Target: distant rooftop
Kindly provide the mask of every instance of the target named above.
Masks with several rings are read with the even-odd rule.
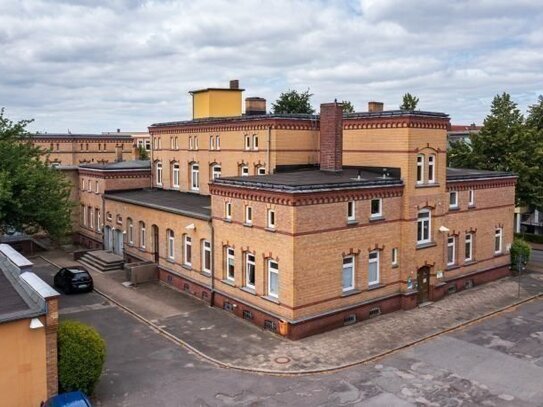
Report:
[[[221,122],[251,121],[268,120],[272,119],[277,120],[319,120],[320,115],[316,114],[275,114],[271,113],[260,115],[245,115],[229,117],[219,117],[203,118],[191,120],[157,123],[153,124],[149,127],[160,127],[205,124],[211,124]],[[344,114],[344,120],[363,118],[376,118],[403,117],[445,118],[450,118],[447,114],[438,112],[416,111],[392,110],[387,111],[350,113]]]
[[[137,189],[139,190],[115,191],[107,191],[103,198],[107,199],[129,203],[136,205],[147,207],[196,218],[207,220],[211,219],[211,198],[207,196],[170,190],[154,189]]]
[[[130,160],[126,161],[123,161],[107,163],[96,163],[80,164],[79,167],[85,169],[89,169],[106,171],[129,170],[135,170],[139,169],[142,170],[151,168],[151,164],[149,160]]]
[[[516,175],[512,172],[498,171],[493,171],[472,169],[456,168],[447,168],[447,181],[466,180],[486,179],[491,178],[504,178],[513,177]]]
[[[399,169],[388,169],[375,167],[373,168],[366,167],[362,168],[345,168],[339,173],[329,172],[312,169],[256,176],[216,178],[212,184],[233,186],[237,186],[294,193],[299,192],[324,191],[346,189],[380,187],[403,186],[403,181],[399,178]],[[388,175],[383,178],[383,174]]]
[[[36,133],[31,135],[32,138],[48,138],[48,139],[52,138],[63,139],[67,138],[76,139],[87,139],[91,138],[106,139],[111,139],[111,138],[127,140],[128,141],[132,140],[131,135],[114,133],[104,134],[82,134],[60,133]]]

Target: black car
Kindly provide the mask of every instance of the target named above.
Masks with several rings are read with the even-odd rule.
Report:
[[[93,290],[93,281],[91,275],[83,268],[70,267],[68,268],[61,268],[54,277],[54,286],[64,291],[66,294],[78,292],[88,292]]]

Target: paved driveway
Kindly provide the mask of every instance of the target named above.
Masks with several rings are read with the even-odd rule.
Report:
[[[283,377],[249,374],[215,367],[195,357],[95,294],[91,293],[61,298],[61,319],[72,318],[94,325],[106,339],[108,350],[105,370],[96,392],[96,405],[101,406],[379,406],[540,406],[543,399],[543,301],[534,301],[515,310],[453,334],[445,335],[392,355],[377,362],[333,373],[299,377]],[[47,279],[55,272],[54,267],[41,263],[34,270]],[[339,342],[330,352],[343,352]]]

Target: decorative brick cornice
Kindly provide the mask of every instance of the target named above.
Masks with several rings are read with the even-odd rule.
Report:
[[[476,179],[457,180],[451,181],[447,181],[446,186],[446,191],[462,191],[474,189],[485,189],[507,187],[515,186],[517,178],[513,176],[509,176],[507,177],[498,178]]]
[[[103,179],[129,178],[149,178],[151,175],[150,169],[145,170],[141,171],[89,171],[79,168],[79,175],[84,176]]]
[[[353,200],[367,200],[377,198],[383,198],[398,197],[403,194],[403,186],[352,189],[317,192],[306,192],[290,193],[258,189],[244,188],[212,184],[209,184],[210,194],[230,198],[289,206],[299,206],[345,202]]]
[[[401,128],[413,128],[434,129],[447,130],[449,123],[449,118],[439,118],[408,116],[398,116],[396,117],[370,117],[344,118],[343,130],[372,129]]]
[[[244,122],[242,119],[238,122],[230,120],[221,122],[219,121],[212,123],[192,123],[180,124],[176,126],[158,126],[148,128],[151,136],[188,133],[206,133],[214,136],[216,133],[237,131],[244,132],[258,131],[271,129],[276,130],[319,130],[319,121],[307,119],[271,119],[266,118],[261,121]]]

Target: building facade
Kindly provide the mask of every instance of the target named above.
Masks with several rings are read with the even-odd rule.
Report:
[[[104,188],[90,206],[103,205],[102,229],[119,230],[119,239],[124,236],[122,252],[127,260],[156,262],[160,281],[233,313],[264,328],[295,339],[399,309],[405,309],[508,274],[508,250],[512,241],[515,178],[512,174],[446,168],[448,115],[430,112],[382,111],[382,104],[372,102],[367,112],[344,114],[339,103],[322,104],[319,115],[266,115],[262,98],[248,98],[244,115],[237,103],[242,90],[232,86],[223,93],[214,88],[195,92],[200,101],[194,105],[193,120],[150,125],[151,147],[150,189],[138,189],[119,180],[117,188]],[[111,246],[104,233],[92,237]]]

